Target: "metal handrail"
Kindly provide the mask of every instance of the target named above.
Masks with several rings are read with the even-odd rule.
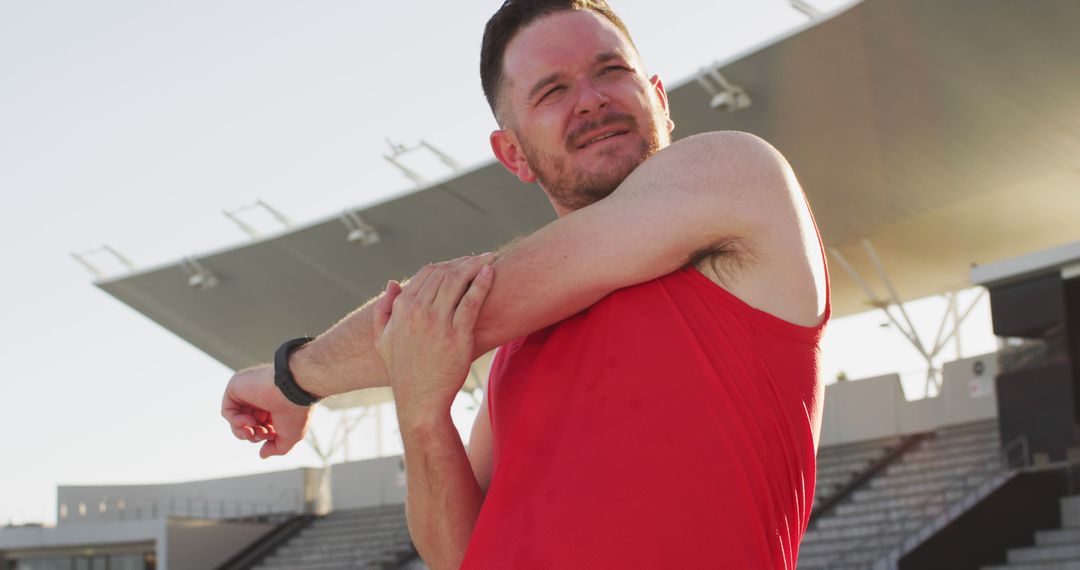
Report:
[[[991,477],[1006,470],[1002,467],[999,456],[996,461],[991,460],[979,459],[960,465],[974,465],[981,464],[989,469],[984,472],[980,482],[972,485],[967,484],[967,475],[963,476],[940,490],[931,492],[921,501],[915,505],[903,509],[909,513],[916,511],[922,512],[933,499],[947,497],[949,493],[967,488],[974,488]],[[883,530],[890,522],[899,522],[903,533],[903,523],[917,517],[913,516],[904,516],[891,521],[887,520],[881,526],[878,533],[868,535],[851,547],[846,549],[827,561],[824,566],[826,570],[831,569],[834,565],[846,563],[847,559],[860,550],[872,540],[880,539],[885,534]]]

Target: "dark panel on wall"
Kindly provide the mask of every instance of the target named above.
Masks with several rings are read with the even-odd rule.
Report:
[[[1073,427],[1075,422],[1072,366],[1066,361],[1060,361],[1041,366],[1004,373],[996,378],[997,401],[1002,445],[1008,446],[1020,437],[1026,437],[1032,453],[1047,453],[1052,461],[1063,461],[1066,457],[1066,450],[1073,445]]]
[[[1074,404],[1075,417],[1080,418],[1080,278],[1075,278],[1064,281],[1064,290],[1066,313],[1066,335],[1065,344],[1069,361],[1074,364],[1073,368]]]
[[[1061,470],[1019,474],[900,560],[899,570],[921,570],[935,568],[947,568],[953,570],[977,570],[985,565],[1005,563],[1007,549],[1034,545],[1034,530],[1060,527],[1059,498],[1067,493],[1067,485]]]
[[[1047,331],[1057,325],[1064,323],[1065,317],[1065,295],[1062,281],[1058,272],[1020,282],[990,288],[993,328],[996,336],[1034,338],[1042,338]]]

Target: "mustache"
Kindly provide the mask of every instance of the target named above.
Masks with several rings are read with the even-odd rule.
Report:
[[[635,130],[637,126],[637,121],[632,115],[621,113],[613,113],[600,119],[581,124],[568,134],[566,141],[566,145],[569,150],[573,150],[577,148],[576,141],[582,137],[596,130],[613,125],[617,125],[622,126],[631,131]]]

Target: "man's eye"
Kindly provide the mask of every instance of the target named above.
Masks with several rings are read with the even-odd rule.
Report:
[[[612,71],[620,70],[624,70],[628,69],[624,66],[620,65],[611,65],[613,66],[608,66],[603,69],[603,72],[606,73]]]
[[[565,88],[562,86],[556,86],[549,90],[540,97],[539,101],[542,101],[547,98],[551,95]]]

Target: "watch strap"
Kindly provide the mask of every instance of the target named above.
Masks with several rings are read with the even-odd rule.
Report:
[[[284,342],[276,351],[274,357],[274,378],[275,384],[285,397],[294,404],[307,407],[318,402],[322,399],[306,391],[297,384],[289,365],[289,357],[293,351],[312,341],[312,337],[301,337]]]

